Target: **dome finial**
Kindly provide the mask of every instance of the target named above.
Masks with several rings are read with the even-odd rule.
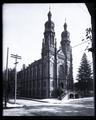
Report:
[[[67,28],[66,19],[65,17],[64,29],[66,32]]]
[[[49,12],[51,10],[51,6],[49,4]]]
[[[65,24],[66,22],[66,17],[65,19]]]

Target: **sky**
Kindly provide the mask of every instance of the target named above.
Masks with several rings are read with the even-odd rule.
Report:
[[[36,60],[40,59],[41,57],[42,41],[44,37],[44,25],[47,20],[48,20],[48,16],[47,15],[49,11],[49,7],[50,5],[52,16],[52,21],[54,22],[55,26],[55,37],[57,40],[57,47],[59,50],[61,38],[61,34],[64,30],[63,26],[65,22],[65,18],[66,18],[67,28],[68,32],[70,32],[70,39],[72,48],[73,62],[73,75],[75,83],[76,81],[76,75],[77,75],[83,53],[85,52],[91,64],[92,62],[92,53],[87,50],[85,51],[87,44],[90,48],[91,44],[91,42],[90,41],[76,47],[73,46],[75,46],[82,43],[86,41],[82,41],[82,39],[85,39],[86,31],[85,33],[86,28],[92,27],[91,26],[91,17],[89,13],[85,4],[83,3],[64,3],[60,4],[58,3],[54,4],[52,3],[44,4],[38,3],[40,4],[3,4],[3,69],[7,69],[6,68],[7,48],[9,47],[9,51],[8,66],[10,68],[14,68],[15,59],[11,57],[11,54],[15,54],[19,55],[23,59],[18,59],[17,70],[18,71],[22,70],[21,69],[23,64],[27,66]]]

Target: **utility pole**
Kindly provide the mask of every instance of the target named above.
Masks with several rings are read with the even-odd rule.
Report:
[[[7,53],[6,66],[6,81],[5,86],[6,84],[5,89],[5,109],[7,106],[7,95],[8,97],[7,93],[8,83],[8,58],[9,52],[9,48],[7,48]]]
[[[17,59],[21,59],[21,56],[19,56],[16,54],[17,55],[11,54],[11,57],[15,58],[15,64],[14,62],[15,66],[15,97],[14,102],[16,105],[16,101],[17,89],[17,74],[16,70],[17,64],[18,64]]]
[[[57,90],[57,43],[55,38],[55,65],[54,63],[55,71],[55,87]]]
[[[65,53],[65,61],[66,69],[65,67],[66,71],[65,74],[66,72],[66,79],[65,77],[66,81],[66,93],[68,93],[68,80],[67,82],[68,78],[68,74],[67,70],[68,72],[67,60],[67,53]]]

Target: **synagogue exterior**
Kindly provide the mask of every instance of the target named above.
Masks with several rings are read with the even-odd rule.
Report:
[[[55,32],[54,28],[55,26],[54,21],[53,23],[51,19],[52,15],[50,11],[48,13],[48,20],[45,24],[44,38],[43,39],[42,44],[41,59],[38,60],[32,63],[27,67],[25,68],[24,66],[22,70],[18,72],[17,77],[17,95],[18,97],[37,98],[50,98],[53,90],[61,86],[65,93],[67,93],[67,91],[72,91],[73,87],[73,77],[72,58],[72,48],[70,44],[70,35],[68,31],[67,30],[67,25],[65,21],[64,26],[64,30],[61,34],[61,45],[59,50],[57,50],[57,44],[55,36]]]

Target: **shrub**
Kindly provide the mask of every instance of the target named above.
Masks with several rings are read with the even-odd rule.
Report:
[[[59,88],[53,90],[51,95],[53,98],[57,98],[60,97],[63,92],[63,90]]]

